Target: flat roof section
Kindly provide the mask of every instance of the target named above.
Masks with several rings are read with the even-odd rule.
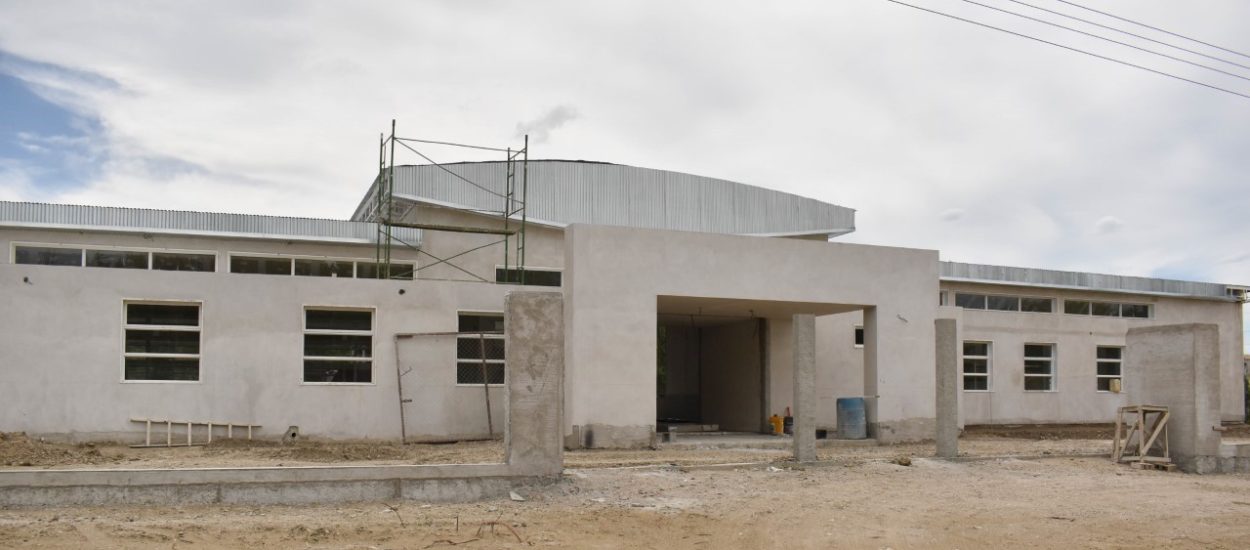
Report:
[[[1243,287],[1225,284],[1103,274],[977,264],[942,261],[940,265],[940,278],[944,281],[981,283],[1112,292],[1236,301],[1237,297],[1230,295],[1230,289],[1238,289]]]
[[[357,244],[372,244],[376,242],[376,224],[354,221],[223,213],[1,201],[0,201],[0,227],[105,231],[121,233],[147,233],[232,238],[239,238]],[[421,230],[392,227],[392,234],[415,246],[421,243]]]

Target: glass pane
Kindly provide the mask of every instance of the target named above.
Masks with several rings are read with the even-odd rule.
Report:
[[[864,329],[861,327],[856,327],[854,330],[854,344],[860,346],[864,345]]]
[[[989,348],[989,344],[982,342],[963,342],[963,354],[966,356],[979,356],[983,357],[988,356]]]
[[[1088,315],[1090,311],[1090,302],[1084,301],[1064,300],[1064,311],[1068,314],[1077,314]]]
[[[199,326],[199,306],[195,305],[128,304],[127,305],[127,323],[134,325],[192,326]]]
[[[1021,297],[1021,311],[1030,312],[1040,312],[1049,313],[1053,311],[1053,300],[1048,298],[1037,298]]]
[[[161,353],[198,354],[200,350],[200,333],[196,331],[189,332],[183,331],[133,330],[126,330],[125,351],[129,353]]]
[[[367,383],[371,382],[371,371],[372,363],[367,361],[304,360],[304,382],[311,382]]]
[[[15,264],[71,266],[82,266],[82,250],[69,248],[33,247],[16,246]]]
[[[212,272],[216,270],[216,256],[207,254],[186,254],[153,252],[152,257],[152,269],[158,270],[179,271]]]
[[[1024,349],[1024,356],[1029,357],[1048,358],[1052,356],[1053,346],[1048,344],[1025,344]]]
[[[459,362],[457,365],[457,384],[483,384],[483,379],[482,374],[483,370],[480,363],[472,362]],[[487,364],[485,370],[487,379],[489,384],[503,384],[505,380],[505,374],[504,365],[500,364]]]
[[[86,250],[85,265],[91,267],[127,268],[134,269],[148,269],[148,252],[101,250]]]
[[[1019,301],[1018,297],[1002,296],[989,296],[987,302],[987,308],[991,310],[1008,311],[1019,311]]]
[[[407,263],[392,263],[390,266],[390,279],[395,280],[412,280],[414,276],[414,265]],[[380,278],[379,273],[379,264],[370,262],[357,262],[357,278],[362,278],[375,279]]]
[[[562,272],[559,271],[526,269],[523,274],[525,285],[561,287]],[[521,284],[522,278],[522,272],[517,269],[510,269],[496,268],[496,282],[517,284]]]
[[[1139,318],[1149,318],[1149,305],[1141,304],[1122,304],[1122,317]]]
[[[372,336],[366,335],[305,334],[304,343],[304,355],[314,357],[353,357],[366,358],[371,357],[372,341]]]
[[[504,329],[503,319],[502,315],[460,314],[458,332],[498,332],[502,333]]]
[[[988,361],[984,359],[965,359],[963,363],[964,365],[964,374],[988,374]]]
[[[163,380],[194,381],[198,380],[199,360],[192,358],[144,358],[126,357],[125,362],[125,380]]]
[[[1120,316],[1119,303],[1108,303],[1096,302],[1092,304],[1092,314],[1098,316],[1107,316],[1116,317]]]
[[[1024,381],[1025,389],[1027,391],[1051,391],[1051,378],[1047,377],[1026,377]]]
[[[956,293],[956,306],[969,309],[985,309],[986,298],[984,295]]]
[[[230,258],[230,271],[233,273],[245,273],[279,275],[290,275],[292,267],[292,260],[288,258],[269,258],[255,257],[235,256]]]
[[[1114,378],[1097,378],[1097,391],[1111,391],[1111,386],[1112,380],[1118,380]]]
[[[504,340],[499,338],[489,338],[481,339],[473,337],[462,337],[457,339],[457,358],[462,359],[481,359],[484,346],[487,360],[504,360]]]
[[[294,262],[294,275],[305,276],[336,277],[345,277],[349,278],[353,276],[353,271],[354,263],[349,261],[296,259]]]
[[[372,312],[364,311],[318,309],[307,309],[306,314],[306,328],[320,330],[370,331],[372,327]]]
[[[1052,364],[1048,361],[1036,360],[1026,360],[1024,370],[1025,374],[1042,375],[1047,375],[1051,373],[1051,368]]]
[[[988,391],[988,377],[980,376],[965,376],[963,379],[963,389],[973,391]]]
[[[1098,359],[1122,359],[1122,348],[1118,347],[1099,346],[1096,353]]]
[[[1117,362],[1097,362],[1097,374],[1104,376],[1120,376],[1121,372],[1121,363]]]

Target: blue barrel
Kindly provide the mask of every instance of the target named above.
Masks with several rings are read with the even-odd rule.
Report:
[[[865,404],[864,397],[850,397],[848,398],[837,398],[836,403],[837,435],[838,439],[865,439],[867,435]]]

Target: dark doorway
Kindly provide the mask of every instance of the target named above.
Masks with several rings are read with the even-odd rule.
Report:
[[[657,324],[657,428],[662,431],[674,425],[678,430],[757,432],[763,427],[763,344],[765,327],[763,319],[747,317],[681,315],[660,314]]]

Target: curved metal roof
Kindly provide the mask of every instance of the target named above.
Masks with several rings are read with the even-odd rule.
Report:
[[[854,210],[800,196],[720,179],[668,171],[597,162],[554,160],[529,160],[528,169],[527,218],[532,222],[560,227],[580,223],[749,235],[840,235],[854,231]],[[503,210],[506,162],[495,161],[395,167],[394,193],[397,200],[499,214]],[[351,219],[372,222],[377,183],[376,179]]]

